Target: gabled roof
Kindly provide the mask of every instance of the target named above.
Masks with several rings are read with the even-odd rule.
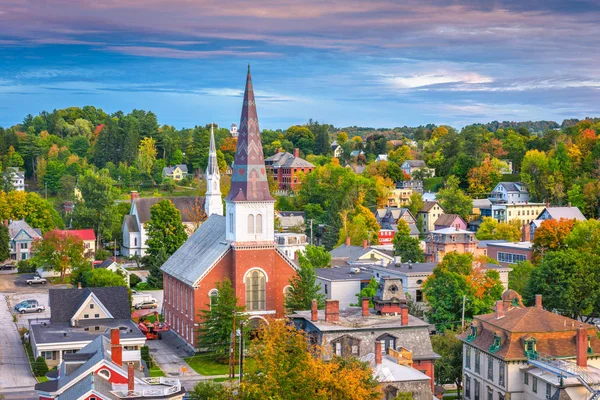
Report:
[[[83,241],[95,241],[96,239],[95,233],[94,233],[93,229],[85,229],[81,230],[54,230],[59,234],[65,236],[69,236],[81,239]]]
[[[125,215],[124,218],[124,222],[126,225],[130,233],[137,233],[140,231],[139,228],[137,221],[134,215]]]
[[[424,160],[406,160],[405,163],[406,164],[412,168],[419,167],[427,167],[427,166]]]
[[[285,211],[277,212],[276,210],[275,215],[279,220],[282,228],[287,229],[297,226],[305,224],[305,217],[304,212],[289,211]]]
[[[8,227],[9,232],[9,236],[11,240],[17,236],[21,230],[25,231],[32,239],[38,239],[42,236],[35,230],[26,222],[23,220],[17,220],[15,221],[11,221]]]
[[[271,195],[269,189],[262,145],[255,99],[250,71],[249,66],[247,76],[237,144],[230,190],[226,201],[276,201]]]
[[[164,264],[161,268],[162,271],[176,278],[186,284],[192,286],[219,260],[231,249],[231,242],[226,239],[226,217],[215,214],[212,214]]]
[[[527,188],[523,183],[519,182],[501,182],[497,185],[501,185],[507,192],[513,192],[528,193],[528,189]]]
[[[349,264],[356,262],[359,258],[372,251],[377,253],[386,258],[393,258],[381,251],[370,247],[363,248],[362,246],[347,246],[343,244],[331,250],[330,253],[333,259],[343,259]]]
[[[163,175],[169,175],[173,174],[174,170],[178,167],[183,173],[188,173],[188,168],[186,164],[178,164],[174,166],[163,167]]]
[[[49,289],[49,306],[51,310],[51,323],[69,322],[77,310],[92,292],[115,319],[131,319],[131,315],[128,292],[126,286],[118,286],[114,287],[87,288],[79,289]]]
[[[457,214],[441,214],[438,218],[434,223],[435,226],[442,226],[451,227],[456,219],[460,219],[465,225],[466,227],[466,222]]]
[[[204,208],[205,197],[195,196],[182,196],[180,197],[169,197],[159,198],[155,197],[151,198],[138,198],[134,200],[135,205],[140,223],[144,224],[150,220],[151,213],[149,208],[162,200],[170,200],[181,213],[182,222],[191,222],[190,218],[197,203],[202,211]]]
[[[438,205],[441,209],[441,205],[436,201],[425,201],[423,206],[419,212],[427,213],[436,205]],[[442,209],[443,211],[443,208]]]
[[[113,258],[109,258],[105,260],[100,264],[95,266],[94,268],[107,268],[111,266],[112,264],[116,264],[119,265]]]
[[[8,166],[7,171],[10,170],[10,171],[13,175],[13,179],[24,179],[24,171],[20,171],[18,167],[9,167]]]
[[[553,220],[559,220],[562,218],[572,220],[572,219],[580,221],[585,221],[586,217],[582,214],[578,207],[572,206],[565,207],[546,207],[545,212],[546,210]],[[537,217],[539,218],[544,212],[543,212]]]

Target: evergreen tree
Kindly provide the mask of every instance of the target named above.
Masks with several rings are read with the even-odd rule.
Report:
[[[10,239],[8,228],[3,224],[0,224],[0,261],[2,261],[8,259],[10,255],[9,241]]]
[[[315,136],[314,153],[318,155],[326,155],[330,153],[331,149],[330,140],[328,132],[328,125],[321,125],[317,123],[311,129]]]
[[[410,228],[405,220],[399,220],[398,222],[397,231],[393,239],[394,251],[394,255],[400,256],[402,262],[423,262],[425,259],[424,254],[420,246],[420,242],[418,238],[414,238],[410,236]]]
[[[158,202],[150,208],[151,217],[147,224],[148,241],[147,239],[148,250],[149,256],[156,256],[162,247],[168,256],[172,255],[187,239],[187,235],[185,231],[180,212],[170,200],[165,199]]]
[[[290,289],[285,301],[285,307],[291,311],[304,310],[310,309],[312,304],[312,300],[316,299],[318,303],[318,307],[321,308],[324,306],[325,297],[323,293],[319,293],[321,286],[316,280],[315,266],[311,265],[311,260],[300,254],[299,259],[300,265],[296,275],[290,281]]]
[[[238,300],[235,295],[235,291],[229,279],[225,278],[222,282],[217,282],[216,287],[217,291],[217,295],[211,298],[211,303],[206,305],[207,309],[200,311],[200,316],[203,322],[200,324],[199,333],[199,348],[206,348],[215,353],[217,359],[227,360],[233,324],[234,312],[236,315],[236,329],[240,327],[240,322],[247,320],[247,316],[243,312],[245,307],[237,305]]]

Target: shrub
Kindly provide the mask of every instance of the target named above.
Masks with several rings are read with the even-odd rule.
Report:
[[[105,249],[99,249],[98,251],[97,249],[95,256],[96,260],[105,260],[111,257],[112,256],[111,252]]]
[[[150,286],[145,282],[141,282],[137,284],[135,288],[138,291],[149,290]]]
[[[140,278],[136,275],[132,273],[132,274],[128,275],[130,276],[130,286],[131,288],[135,288],[138,284],[142,282]]]
[[[44,358],[45,357],[39,356],[34,362],[32,367],[33,371],[36,376],[45,376],[45,375],[48,371],[48,367]]]
[[[35,272],[36,268],[36,266],[28,260],[20,260],[17,265],[17,269],[18,273],[31,273]]]

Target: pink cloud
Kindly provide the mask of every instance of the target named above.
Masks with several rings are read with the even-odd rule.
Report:
[[[264,57],[270,57],[277,56],[277,53],[263,52],[243,52],[231,50],[184,50],[161,47],[137,46],[108,46],[102,49],[123,54],[146,57],[173,58],[187,59],[206,58],[224,56]]]

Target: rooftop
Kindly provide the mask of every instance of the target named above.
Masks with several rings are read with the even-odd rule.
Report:
[[[364,356],[360,357],[360,360],[369,364],[373,370],[373,375],[378,382],[401,382],[424,381],[429,381],[431,378],[418,370],[408,366],[399,364],[394,358],[388,355],[383,355],[381,364],[377,365],[375,363],[375,353],[369,353]]]
[[[96,240],[96,236],[93,229],[84,229],[82,230],[55,230],[55,232],[62,235],[76,237],[82,240],[83,241],[94,241]]]
[[[123,286],[75,289],[49,289],[49,306],[51,310],[51,319],[52,323],[65,322],[69,322],[76,312],[87,298],[93,293],[95,296],[115,319],[131,319],[131,314],[127,287]]]
[[[585,221],[586,219],[584,215],[581,212],[578,207],[572,206],[565,207],[546,207],[545,211],[550,215],[552,219],[559,220],[562,218],[567,219],[574,219],[580,221]]]
[[[365,280],[370,280],[373,276],[371,273],[364,271],[364,267],[338,266],[339,267],[325,268],[319,268],[315,269],[317,277],[325,280],[334,281]]]
[[[121,333],[121,340],[132,339],[140,339],[146,337],[130,319],[122,319],[118,320],[112,319],[94,319],[79,322],[79,327],[71,327],[69,323],[65,322],[55,323],[30,323],[30,330],[35,339],[36,343],[40,344],[61,343],[91,341],[100,336],[110,337],[110,329],[115,328],[119,328]]]
[[[492,243],[488,243],[488,247],[492,246],[495,247],[511,248],[512,249],[531,250],[532,248],[533,243],[528,241],[526,242],[509,242],[493,241]]]
[[[18,235],[21,230],[25,231],[32,239],[41,238],[42,236],[26,222],[23,220],[15,220],[11,221],[8,227],[9,232],[9,236],[12,240]]]

